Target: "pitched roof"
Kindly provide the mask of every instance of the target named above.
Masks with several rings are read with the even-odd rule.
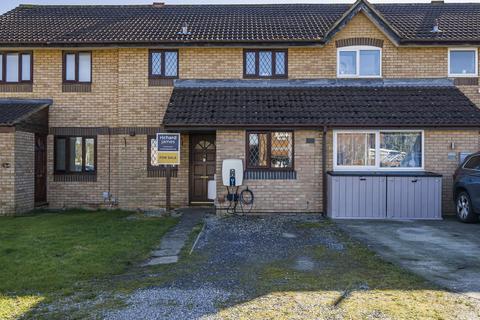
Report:
[[[13,126],[24,120],[35,113],[47,107],[52,104],[52,100],[37,100],[15,99],[0,99],[0,126]]]
[[[382,86],[367,87],[353,86],[328,86],[326,87],[286,87],[266,88],[232,87],[210,88],[175,88],[164,117],[164,124],[167,128],[200,127],[251,127],[274,126],[303,127],[324,126],[340,127],[345,126],[360,126],[445,127],[480,127],[480,110],[458,89],[453,86],[420,87]]]
[[[267,5],[187,5],[79,6],[66,6],[22,5],[0,17],[0,46],[29,45],[55,46],[68,45],[102,45],[115,44],[132,45],[169,43],[179,45],[206,43],[227,43],[262,42],[318,44],[327,42],[340,21],[346,22],[354,16],[347,14],[351,11],[364,11],[372,18],[378,20],[383,28],[398,37],[399,43],[412,43],[429,42],[448,43],[461,41],[472,43],[480,43],[480,4],[370,4],[364,0],[359,0],[354,5],[340,4],[289,4]],[[436,19],[442,32],[437,33],[431,32]],[[180,32],[183,23],[189,27],[186,35]]]

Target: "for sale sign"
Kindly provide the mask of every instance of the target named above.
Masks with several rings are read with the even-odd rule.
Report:
[[[180,165],[180,133],[157,133],[157,145],[158,149],[157,158],[159,165]]]

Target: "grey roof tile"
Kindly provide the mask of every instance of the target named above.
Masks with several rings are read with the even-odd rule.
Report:
[[[52,100],[38,100],[16,99],[0,99],[0,125],[7,126],[12,126],[16,124],[22,120],[36,112],[41,110],[46,107],[52,104]]]
[[[150,5],[124,6],[63,6],[23,5],[0,16],[0,45],[31,44],[39,45],[96,44],[192,43],[205,42],[293,42],[297,41],[320,42],[326,41],[325,36],[352,5],[328,4],[231,5],[166,5],[158,7]],[[443,41],[465,41],[473,43],[480,43],[480,4],[458,4],[373,4],[372,6],[401,37],[400,42]],[[439,22],[440,33],[431,33],[435,19]],[[180,29],[185,22],[188,26],[188,34],[181,34]]]
[[[480,111],[458,88],[452,87],[326,87],[308,88],[174,88],[164,119],[164,124],[169,127],[210,126],[214,127],[231,126],[256,126],[269,125],[306,126],[421,126],[480,126]]]

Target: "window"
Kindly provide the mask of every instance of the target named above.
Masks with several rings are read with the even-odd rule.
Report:
[[[465,163],[463,167],[466,169],[474,170],[479,171],[480,171],[480,156],[473,156]]]
[[[63,65],[64,73],[63,78],[65,83],[92,83],[92,56],[91,52],[65,52]]]
[[[32,53],[28,52],[0,52],[0,82],[5,83],[32,83],[33,68],[32,70],[33,61],[33,57]]]
[[[54,161],[55,173],[80,174],[92,174],[96,172],[96,137],[63,137],[57,136],[55,139],[54,149],[55,156]]]
[[[149,78],[178,78],[178,50],[150,50],[149,55]]]
[[[247,132],[247,168],[252,169],[293,170],[293,132],[289,131],[280,131],[278,132]]]
[[[462,49],[449,49],[449,58],[448,60],[449,76],[454,77],[459,77],[478,76],[478,56],[477,49],[460,48]]]
[[[249,50],[244,50],[244,78],[287,78],[287,50]]]
[[[343,47],[338,49],[337,58],[337,77],[381,77],[381,61],[382,53],[381,48],[365,46],[352,46],[350,47]]]
[[[337,170],[346,170],[350,169],[355,170],[369,169],[378,170],[422,170],[424,161],[423,158],[423,131],[394,131],[386,130],[384,131],[337,131],[334,135],[334,168]]]

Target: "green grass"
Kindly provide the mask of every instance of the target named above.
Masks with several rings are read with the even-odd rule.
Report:
[[[60,213],[45,213],[22,217],[0,217],[0,319],[14,317],[55,292],[63,291],[64,293],[73,292],[77,282],[104,278],[107,276],[119,274],[148,257],[150,250],[159,243],[162,236],[169,228],[176,224],[176,218],[149,218],[125,219],[133,213],[118,211],[101,211],[89,212],[77,210]]]

